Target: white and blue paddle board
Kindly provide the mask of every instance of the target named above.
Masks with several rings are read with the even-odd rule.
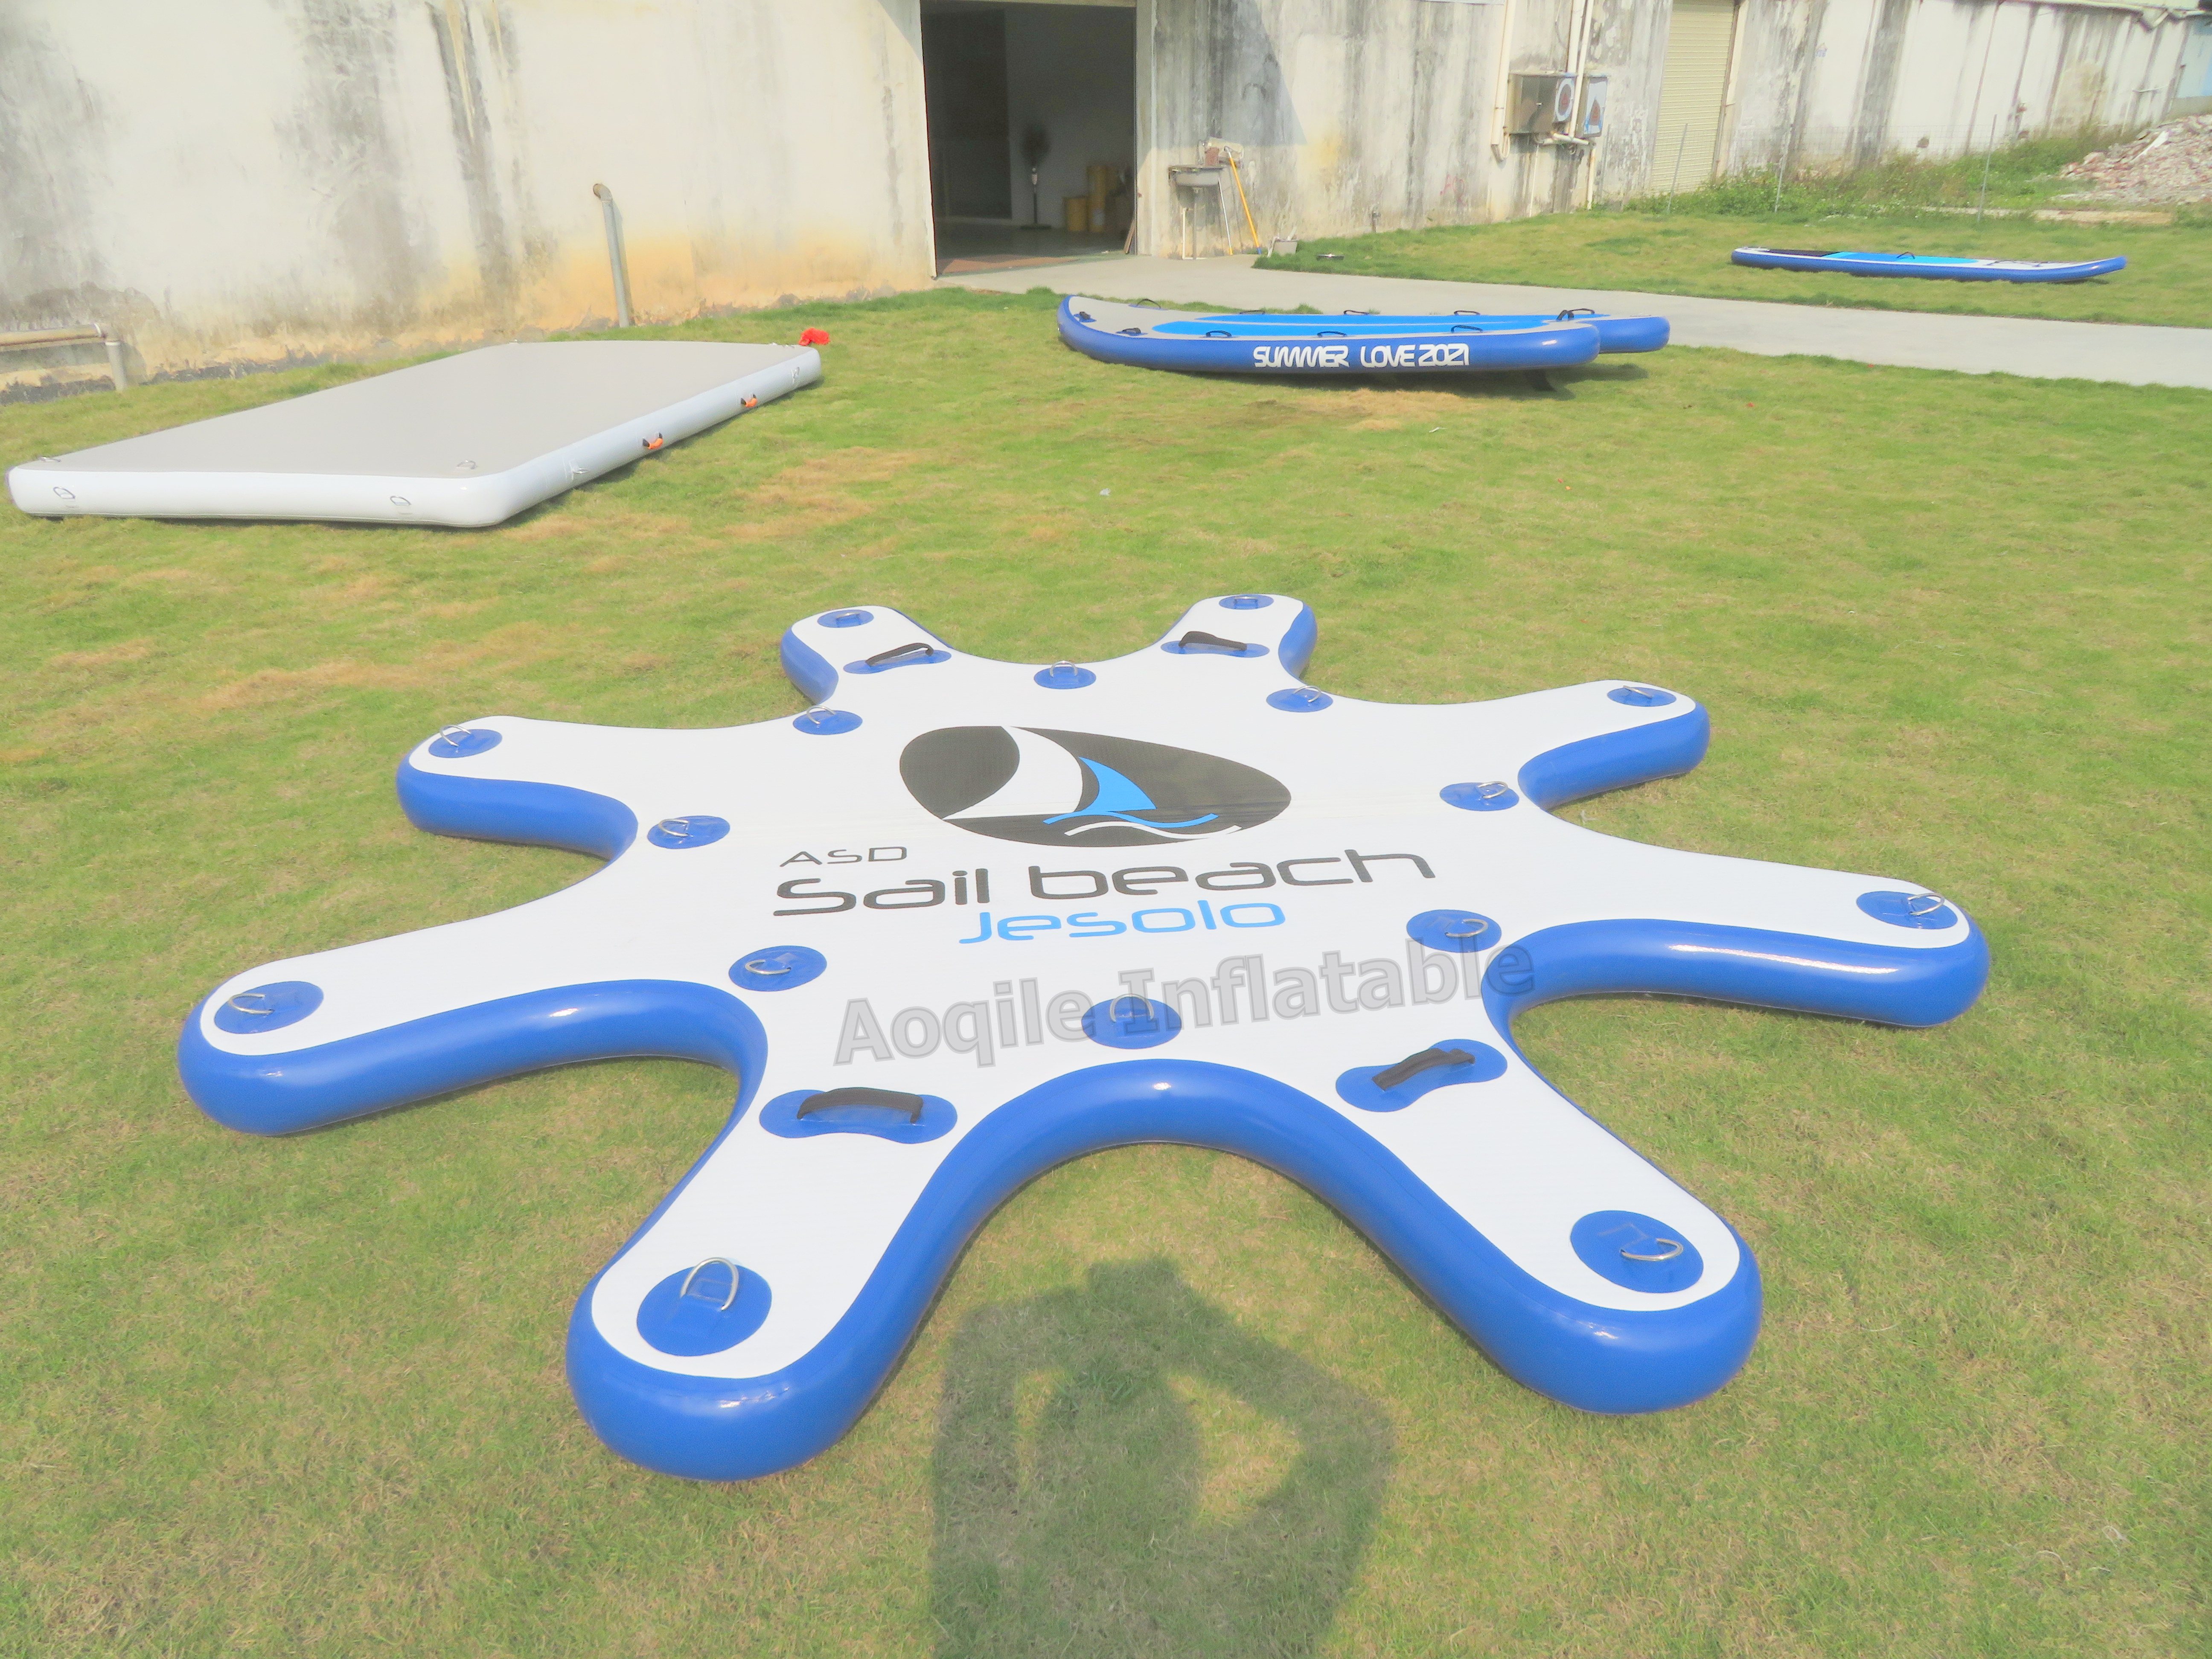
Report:
[[[1300,339],[1435,334],[1449,339],[1549,327],[1562,323],[1585,322],[1598,331],[1600,354],[1656,350],[1668,343],[1668,319],[1657,316],[1616,316],[1579,307],[1549,313],[1486,313],[1468,308],[1447,313],[1382,313],[1356,311],[1322,315],[1258,312],[1180,318],[1155,325],[1158,333],[1180,337]]]
[[[1833,271],[1861,276],[1899,276],[1947,280],[2027,283],[2072,283],[2113,273],[2126,267],[2125,257],[2075,262],[2045,262],[1980,259],[1921,254],[1750,247],[1739,247],[1732,252],[1732,262],[1746,266],[1805,271]]]
[[[1384,318],[1363,314],[1336,317],[1204,316],[1069,295],[1059,309],[1059,329],[1064,343],[1090,356],[1112,363],[1183,371],[1271,374],[1340,375],[1536,371],[1578,366],[1592,360],[1601,349],[1600,335],[1589,319]]]

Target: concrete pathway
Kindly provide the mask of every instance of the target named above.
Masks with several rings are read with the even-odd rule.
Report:
[[[939,284],[1019,293],[1038,286],[1103,298],[1190,302],[1227,309],[1291,309],[1306,303],[1323,311],[1443,312],[1467,307],[1490,313],[1552,313],[1572,305],[1612,313],[1666,315],[1676,345],[1728,348],[1762,355],[1810,355],[1885,365],[2212,389],[2212,330],[1837,308],[1633,293],[1251,270],[1252,256],[1190,260],[1136,256],[947,276]]]

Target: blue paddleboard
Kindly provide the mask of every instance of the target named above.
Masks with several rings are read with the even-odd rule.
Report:
[[[2123,270],[2127,263],[2124,257],[2077,262],[2045,262],[1981,259],[1918,254],[1751,247],[1739,247],[1730,255],[1734,263],[1746,266],[1806,271],[1833,271],[1863,276],[1902,276],[1948,280],[2028,283],[2067,283],[2081,281]]]
[[[1549,319],[1517,327],[1499,326],[1500,319],[1447,317],[1380,318],[1370,315],[1296,318],[1262,314],[1206,317],[1069,295],[1059,309],[1059,331],[1065,343],[1097,359],[1126,365],[1195,372],[1310,375],[1417,374],[1531,371],[1579,366],[1592,360],[1601,348],[1598,331],[1588,319]]]
[[[1655,350],[1667,344],[1670,334],[1667,319],[1656,316],[1615,316],[1579,307],[1546,314],[1501,314],[1466,310],[1446,313],[1389,314],[1351,312],[1330,315],[1250,313],[1180,319],[1158,325],[1158,333],[1177,337],[1285,338],[1307,339],[1330,337],[1364,337],[1372,335],[1463,337],[1550,327],[1561,323],[1584,322],[1597,330],[1601,354]]]

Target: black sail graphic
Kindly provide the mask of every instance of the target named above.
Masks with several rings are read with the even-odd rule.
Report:
[[[901,779],[917,801],[939,819],[996,839],[1057,847],[1122,847],[1164,844],[1229,833],[1268,821],[1289,805],[1289,793],[1279,781],[1253,767],[1196,751],[1133,739],[1041,728],[962,726],[937,729],[910,740],[900,756]]]

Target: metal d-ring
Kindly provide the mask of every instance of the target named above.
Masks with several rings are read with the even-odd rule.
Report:
[[[1510,786],[1500,781],[1492,781],[1477,785],[1475,793],[1479,798],[1485,799],[1493,799],[1504,794],[1511,793]]]
[[[779,966],[770,964],[770,959],[763,957],[743,962],[739,964],[740,971],[760,976],[770,976],[789,973],[793,970],[788,964]]]
[[[474,734],[472,730],[465,726],[448,725],[441,726],[439,735],[452,746],[458,747],[465,740]]]
[[[246,991],[235,994],[227,1001],[227,1006],[240,1014],[258,1017],[270,1017],[277,1012],[273,1006],[249,1007],[243,1005],[241,999],[246,997],[258,997],[266,1001],[268,994],[259,991]]]
[[[1915,917],[1926,916],[1945,907],[1947,901],[1940,896],[1931,893],[1906,896],[1905,906],[1907,915]]]
[[[1158,1021],[1152,1016],[1149,1000],[1128,994],[1115,1000],[1113,1009],[1109,1013],[1109,1020],[1124,1026],[1131,1033],[1158,1030]]]
[[[691,820],[688,817],[665,817],[656,826],[673,839],[688,839],[691,832]]]
[[[727,1310],[733,1304],[737,1295],[742,1271],[736,1263],[725,1258],[708,1258],[693,1267],[686,1275],[678,1294],[679,1302],[686,1295],[696,1274],[707,1266],[720,1264],[729,1268],[732,1277],[728,1295],[717,1308],[716,1312]]]
[[[1443,936],[1451,939],[1467,939],[1479,937],[1485,930],[1486,924],[1480,918],[1468,918],[1474,925],[1462,929],[1443,928]]]
[[[832,711],[825,708],[818,708],[809,710],[804,717],[817,726],[821,726]]]
[[[1623,1249],[1620,1254],[1626,1260],[1645,1262],[1662,1262],[1674,1260],[1683,1255],[1686,1248],[1682,1242],[1662,1237],[1656,1239],[1655,1243],[1669,1248],[1662,1253],[1652,1254],[1634,1252]]]

